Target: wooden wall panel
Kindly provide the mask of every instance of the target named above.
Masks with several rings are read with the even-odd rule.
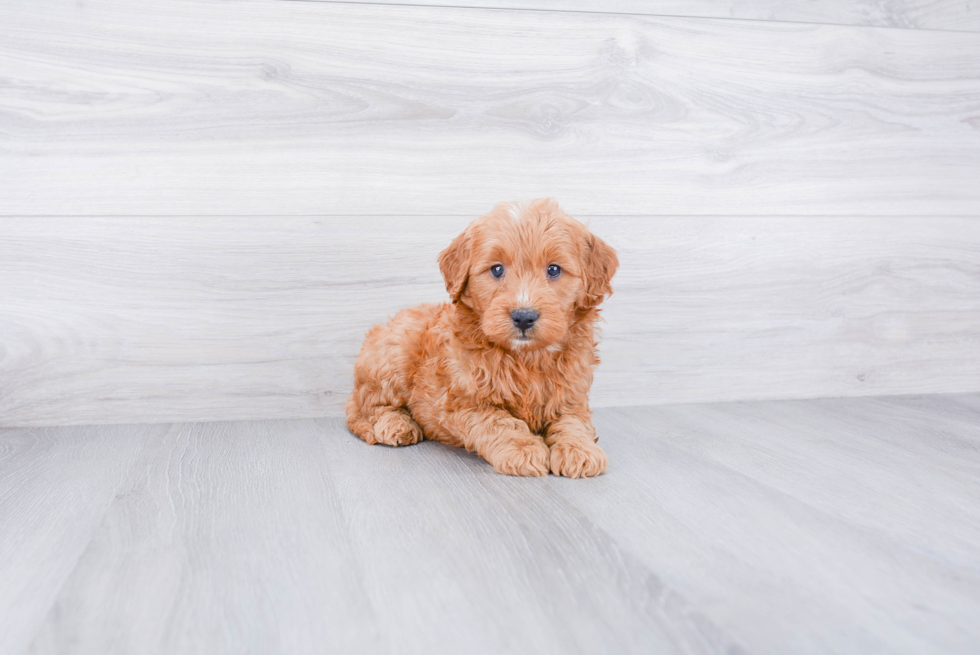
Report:
[[[12,1],[0,4],[0,135],[1,215],[475,215],[499,200],[556,195],[577,213],[602,215],[979,215],[980,197],[980,34],[707,19],[322,3],[89,0],[85,3]]]
[[[445,298],[435,256],[467,222],[468,218],[358,217],[206,217],[7,218],[0,224],[0,426],[337,415],[350,389],[352,364],[365,330],[403,306]],[[594,406],[768,398],[980,391],[980,220],[964,218],[656,217],[591,217],[591,228],[619,249],[622,265],[606,308],[602,357],[593,391]]]
[[[405,0],[313,0],[330,2],[364,2],[369,4],[423,4],[428,6],[545,10],[658,15],[980,32],[980,9],[968,0],[425,0],[424,2],[411,3]]]

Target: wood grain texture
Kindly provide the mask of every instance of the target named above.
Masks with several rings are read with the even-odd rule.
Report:
[[[464,217],[420,220],[412,217],[335,218],[46,218],[0,219],[0,425],[43,425],[81,423],[338,416],[350,389],[353,363],[367,329],[403,307],[446,298],[435,256],[469,221]],[[980,219],[896,218],[581,217],[618,250],[622,265],[604,309],[602,360],[591,395],[594,406],[746,399],[980,391]]]
[[[149,444],[49,613],[29,652],[152,653],[320,653],[385,652],[377,615],[369,605],[362,581],[368,561],[355,552],[345,524],[351,519],[340,505],[322,443],[326,430],[313,422],[289,424],[191,424],[171,426]],[[332,425],[333,439],[339,438],[339,425]]]
[[[599,429],[629,500],[614,503],[585,488],[567,484],[567,498],[604,532],[625,537],[619,542],[698,607],[697,599],[707,599],[717,611],[707,615],[750,652],[973,652],[980,642],[976,619],[980,614],[980,532],[975,499],[980,487],[978,411],[949,406],[936,397],[926,419],[920,411],[907,409],[906,399],[837,399],[645,408],[601,411]],[[950,443],[975,444],[951,454]],[[811,630],[800,626],[818,624],[827,629]],[[756,627],[763,616],[766,628]]]
[[[609,537],[581,522],[557,494],[539,483],[525,495],[526,482],[498,477],[475,458],[451,448],[371,449],[347,433],[340,420],[251,423],[195,424],[174,427],[136,469],[138,475],[109,513],[28,652],[299,653],[348,652],[435,653],[511,652],[531,648],[538,652],[730,652],[728,643],[706,619],[631,558],[623,556]]]
[[[454,653],[540,652],[545,653],[824,653],[828,652],[971,653],[980,643],[980,512],[975,502],[980,485],[980,395],[952,397],[876,398],[716,404],[599,410],[595,423],[612,462],[608,474],[591,480],[519,479],[498,476],[478,457],[432,442],[398,449],[362,444],[336,419],[175,425],[153,434],[50,608],[33,605],[29,653],[317,653],[321,652]],[[70,443],[84,428],[0,432],[0,445],[13,435]],[[65,565],[55,554],[25,562],[26,575],[39,576],[52,564]],[[65,474],[62,487],[72,488],[85,465]],[[51,491],[41,486],[19,502],[37,502]],[[0,603],[10,593],[0,585]]]
[[[89,543],[149,437],[160,431],[158,426],[114,427],[81,427],[70,432],[44,429],[0,431],[0,615],[3,627],[0,631],[0,652],[7,654],[21,653],[27,647]]]
[[[475,214],[502,199],[555,195],[580,214],[691,214],[978,215],[980,206],[980,34],[705,19],[299,2],[152,0],[135,4],[121,0],[15,2],[0,5],[0,108],[1,215],[378,214],[444,215]]]
[[[837,0],[815,2],[804,0],[426,0],[418,2],[403,0],[363,0],[369,4],[403,5],[408,4],[434,6],[639,14],[647,15],[739,19],[746,20],[777,21],[963,31],[980,32],[980,8],[967,0]],[[358,2],[362,0],[310,0],[326,2]]]

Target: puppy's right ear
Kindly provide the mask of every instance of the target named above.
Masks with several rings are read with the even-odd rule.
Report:
[[[467,283],[471,258],[470,238],[467,230],[457,236],[449,246],[439,254],[439,266],[445,281],[446,288],[453,303],[457,303]]]
[[[591,233],[587,233],[585,243],[584,271],[585,285],[584,296],[580,304],[583,308],[592,308],[597,306],[608,296],[612,294],[611,280],[618,268],[619,262],[615,250],[602,240]]]

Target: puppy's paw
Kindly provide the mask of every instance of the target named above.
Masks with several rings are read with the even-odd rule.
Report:
[[[589,441],[560,440],[552,445],[550,451],[550,470],[554,475],[574,478],[598,476],[606,470],[608,463],[607,456],[600,447]]]
[[[546,476],[549,471],[549,450],[542,439],[534,435],[520,436],[507,440],[496,449],[490,462],[496,471],[503,474],[528,477],[539,476]]]
[[[404,409],[392,409],[382,413],[375,422],[373,427],[374,437],[374,443],[379,443],[391,446],[399,446],[415,444],[423,439],[423,434],[421,429],[418,425]]]

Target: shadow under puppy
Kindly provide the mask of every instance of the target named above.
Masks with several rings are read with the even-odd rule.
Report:
[[[606,455],[597,445],[587,398],[597,358],[595,328],[600,302],[612,292],[610,281],[619,264],[615,251],[547,198],[527,203],[503,203],[469,225],[438,257],[452,303],[425,304],[399,312],[385,325],[370,329],[354,368],[354,389],[345,406],[349,429],[369,444],[406,445],[428,438],[477,452],[500,473],[525,476],[558,475],[580,477],[600,475],[608,465]]]

